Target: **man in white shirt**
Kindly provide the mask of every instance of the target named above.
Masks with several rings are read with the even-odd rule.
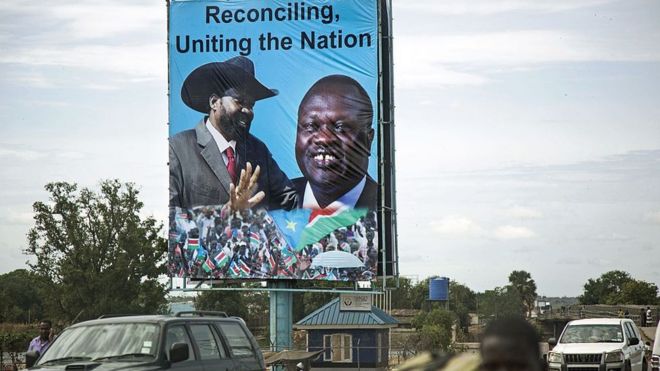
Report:
[[[215,225],[214,224],[214,217],[212,208],[204,207],[202,211],[198,217],[197,224],[200,231],[199,237],[203,242],[206,247],[206,239],[209,233],[214,230]]]
[[[367,173],[371,146],[374,136],[372,103],[366,91],[356,80],[344,75],[331,75],[318,80],[307,92],[299,105],[295,152],[298,165],[304,176],[293,180],[299,199],[299,207],[311,209],[323,209],[331,211],[346,207],[375,209],[377,202],[377,184]]]

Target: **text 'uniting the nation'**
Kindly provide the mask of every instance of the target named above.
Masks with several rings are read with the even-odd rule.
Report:
[[[290,50],[295,47],[302,49],[331,49],[372,47],[373,40],[371,32],[357,33],[346,32],[339,28],[334,28],[326,32],[312,31],[302,31],[296,36],[269,31],[260,33],[256,38],[227,36],[221,33],[214,34],[210,33],[202,36],[180,35],[175,35],[175,47],[177,53],[211,53],[236,52],[244,56],[250,55],[254,47],[262,51]],[[202,21],[208,26],[250,23],[267,23],[290,22],[319,22],[326,25],[336,23],[340,20],[340,16],[331,5],[314,6],[301,2],[290,2],[286,6],[276,7],[250,8],[223,8],[213,5],[209,5],[205,7]]]

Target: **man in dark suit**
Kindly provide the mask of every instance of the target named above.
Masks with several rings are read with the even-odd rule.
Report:
[[[372,103],[366,91],[356,80],[344,75],[329,75],[315,82],[302,99],[298,111],[297,134],[295,150],[298,165],[304,176],[293,180],[299,199],[299,208],[335,210],[344,207],[376,209],[378,184],[367,173],[371,145],[374,137],[374,131],[372,127],[373,113]]]
[[[256,101],[276,96],[277,91],[267,88],[255,78],[254,65],[250,59],[240,56],[225,61],[205,64],[192,71],[185,80],[181,92],[181,98],[187,106],[206,115],[194,129],[183,131],[170,138],[169,160],[170,172],[170,207],[191,208],[204,205],[221,205],[234,202],[233,209],[238,209],[236,200],[243,200],[243,207],[263,207],[273,209],[290,209],[297,206],[297,196],[288,177],[282,172],[264,143],[249,132],[253,116],[253,108]]]

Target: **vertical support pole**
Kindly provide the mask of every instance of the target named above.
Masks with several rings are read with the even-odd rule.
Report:
[[[291,289],[292,283],[284,279],[279,281],[268,281],[268,287],[279,289],[278,291],[269,291],[270,305],[270,338],[271,350],[275,351],[290,350],[292,346],[292,302],[293,292],[285,289]]]

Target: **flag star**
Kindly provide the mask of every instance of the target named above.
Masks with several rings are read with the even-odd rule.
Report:
[[[286,229],[289,229],[295,232],[297,223],[293,222],[294,221],[287,220],[286,223],[287,221]]]

